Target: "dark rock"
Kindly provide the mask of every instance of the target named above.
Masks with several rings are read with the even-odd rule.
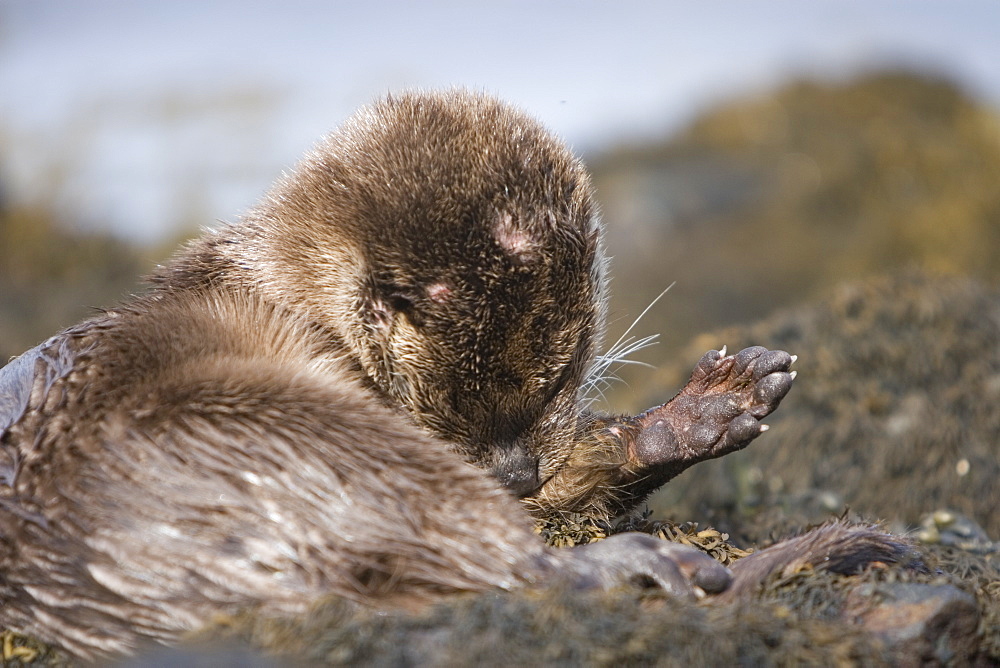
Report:
[[[854,621],[885,643],[899,666],[966,663],[973,658],[980,613],[975,597],[954,586],[896,582],[879,588],[877,592],[878,602],[871,606],[872,593],[858,591],[852,604],[865,610],[856,614]]]
[[[755,326],[725,330],[697,338],[690,350],[724,343],[734,348],[753,342],[798,353],[799,382],[778,413],[767,420],[773,428],[748,449],[696,467],[677,478],[649,503],[656,515],[710,522],[739,540],[762,541],[777,528],[779,533],[847,510],[915,527],[924,514],[944,508],[966,515],[992,537],[1000,535],[1000,484],[1000,410],[1000,290],[969,279],[939,277],[913,271],[843,286],[819,303],[780,313]],[[682,383],[683,370],[665,370],[652,397]],[[821,499],[843,501],[837,508]],[[773,516],[779,508],[785,520]],[[684,360],[698,353],[679,355]]]

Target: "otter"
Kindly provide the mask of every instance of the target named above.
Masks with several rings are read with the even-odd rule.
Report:
[[[601,341],[606,300],[602,226],[587,172],[566,147],[525,114],[486,95],[457,90],[393,96],[360,111],[313,150],[241,219],[192,241],[151,276],[147,291],[66,330],[13,361],[0,372],[0,626],[34,635],[84,659],[129,652],[147,641],[170,642],[219,613],[254,607],[265,614],[297,614],[325,595],[341,595],[373,606],[414,607],[456,592],[514,588],[563,578],[580,587],[606,587],[641,576],[681,596],[724,590],[732,576],[702,553],[641,535],[625,534],[572,550],[549,549],[533,532],[531,518],[572,511],[606,519],[631,508],[690,464],[747,446],[792,385],[791,355],[758,347],[739,352],[709,351],[675,399],[638,416],[601,416],[585,410],[581,394]]]

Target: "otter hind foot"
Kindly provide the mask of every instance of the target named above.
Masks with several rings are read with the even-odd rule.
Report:
[[[759,421],[775,410],[791,387],[795,374],[790,368],[796,358],[788,353],[756,346],[727,357],[724,349],[706,353],[696,366],[689,381],[676,397],[666,404],[649,410],[636,418],[639,428],[630,453],[634,463],[646,468],[665,467],[675,475],[697,462],[718,457],[743,448],[768,428]]]
[[[567,550],[571,559],[567,571],[573,585],[583,589],[594,588],[610,589],[620,586],[656,587],[679,599],[693,600],[722,592],[728,587],[732,579],[729,569],[702,552],[691,547],[658,539],[646,534],[630,532],[616,535],[606,539]]]

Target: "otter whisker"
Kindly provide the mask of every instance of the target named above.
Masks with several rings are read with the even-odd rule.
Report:
[[[656,343],[659,335],[655,334],[637,339],[629,335],[640,321],[666,293],[676,285],[676,281],[670,284],[651,301],[607,351],[596,356],[587,377],[580,389],[580,396],[584,406],[588,407],[599,399],[606,402],[606,397],[597,386],[602,383],[605,389],[615,382],[622,382],[614,371],[608,371],[614,366],[622,366],[628,364],[634,364],[654,368],[650,364],[627,358],[639,351]],[[596,389],[601,397],[591,395]]]
[[[628,357],[643,349],[656,344],[659,334],[654,334],[639,339],[629,338],[619,342],[606,353],[596,357],[591,373],[581,386],[581,396],[585,405],[589,406],[599,399],[590,394],[596,390],[600,395],[602,401],[607,400],[601,388],[607,389],[617,382],[624,382],[616,373],[617,369],[626,365],[635,365],[653,368],[653,365],[637,360],[628,359]]]

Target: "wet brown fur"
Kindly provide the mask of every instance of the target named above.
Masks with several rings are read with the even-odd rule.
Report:
[[[393,98],[362,112],[320,145],[243,220],[196,241],[154,275],[152,291],[58,336],[35,351],[35,380],[24,412],[2,436],[3,471],[8,484],[0,490],[0,624],[53,640],[80,656],[127,649],[142,637],[167,639],[204,621],[212,611],[258,604],[274,612],[295,612],[325,592],[368,600],[386,594],[398,602],[453,591],[517,586],[540,576],[549,557],[517,502],[469,461],[527,488],[535,487],[567,457],[550,444],[572,444],[579,415],[576,392],[588,370],[601,323],[603,267],[596,210],[582,165],[533,121],[486,96],[458,92]]]
[[[545,555],[513,499],[477,469],[459,460],[443,445],[371,400],[368,391],[346,379],[328,382],[342,362],[318,355],[327,345],[306,322],[275,317],[274,307],[219,293],[196,301],[160,295],[155,310],[142,302],[66,333],[48,347],[67,346],[77,354],[74,370],[47,389],[44,375],[36,380],[28,413],[5,437],[5,443],[23,444],[8,464],[16,471],[14,493],[1,498],[0,510],[16,506],[19,514],[0,512],[1,623],[54,641],[79,655],[123,650],[143,636],[166,640],[205,621],[215,611],[257,605],[270,612],[300,612],[323,591],[368,600],[390,596],[394,606],[447,592],[516,586],[542,570]]]
[[[210,283],[220,289],[254,293],[309,320],[355,368],[353,375],[377,392],[387,404],[404,406],[417,423],[457,446],[467,458],[503,477],[527,476],[526,491],[552,476],[568,455],[580,413],[577,392],[589,370],[603,326],[604,265],[599,218],[585,169],[559,142],[524,115],[485,96],[456,93],[436,96],[405,95],[360,112],[318,147],[238,225],[199,240],[154,279],[164,287],[189,289]]]
[[[597,210],[583,165],[532,120],[487,96],[459,92],[391,98],[357,114],[315,150],[238,223],[201,237],[155,273],[150,292],[60,334],[30,352],[0,376],[0,445],[0,624],[54,642],[81,658],[127,651],[147,639],[170,640],[219,613],[255,608],[266,614],[299,613],[323,595],[335,594],[377,605],[407,606],[453,592],[515,587],[543,579],[569,562],[533,536],[527,513],[508,491],[530,498],[538,514],[579,507],[605,515],[621,495],[615,486],[628,476],[628,453],[609,444],[600,421],[582,409],[578,392],[590,370],[603,325],[604,262]],[[700,567],[647,541],[609,541],[596,552],[619,562],[628,554],[656,568],[677,556],[672,572]],[[725,374],[735,360],[703,359],[703,368]]]

